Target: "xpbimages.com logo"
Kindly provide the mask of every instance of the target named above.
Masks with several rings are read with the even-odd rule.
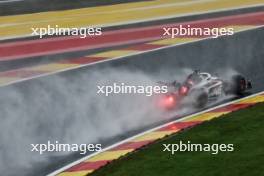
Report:
[[[32,32],[31,35],[34,36],[39,36],[39,38],[43,38],[43,36],[80,36],[80,38],[85,38],[89,36],[95,36],[102,35],[102,28],[98,27],[92,28],[94,27],[90,27],[84,28],[85,27],[80,28],[76,28],[60,27],[57,25],[53,26],[49,25],[46,27],[37,28],[33,27],[31,28]]]
[[[161,94],[168,93],[168,86],[161,86],[155,85],[157,86],[147,85],[128,85],[124,83],[114,83],[111,85],[107,85],[97,86],[97,94],[101,94],[107,96],[111,95],[112,94],[142,94],[147,96],[151,96],[154,94]]]
[[[185,143],[181,141],[180,140],[178,144],[163,144],[163,152],[169,152],[173,155],[177,152],[209,152],[214,155],[219,153],[220,152],[230,152],[234,151],[234,145],[232,144],[194,144],[189,141],[186,143]]]
[[[80,152],[80,154],[85,154],[88,152],[101,151],[102,149],[102,145],[100,144],[70,144],[60,143],[57,141],[53,142],[49,141],[45,144],[44,143],[40,144],[31,144],[31,152],[36,152],[42,155],[43,154],[47,152]]]
[[[181,37],[179,36],[190,37],[195,37],[204,36],[208,37],[217,38],[220,36],[233,35],[234,33],[234,28],[229,27],[227,28],[223,27],[219,28],[198,27],[193,27],[190,25],[178,25],[180,26],[170,27],[164,27],[163,30],[163,36],[169,36],[170,38]]]

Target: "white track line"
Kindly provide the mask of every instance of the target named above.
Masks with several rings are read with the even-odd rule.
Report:
[[[183,43],[170,45],[158,48],[145,51],[141,51],[134,53],[122,56],[104,60],[92,63],[79,65],[73,68],[68,68],[56,71],[43,74],[27,78],[25,78],[9,82],[5,84],[1,84],[0,87],[8,86],[14,84],[30,80],[43,77],[52,75],[67,71],[73,70],[97,64],[110,61],[121,59],[123,59],[127,57],[144,54],[147,53],[157,51],[164,49],[171,48],[173,47],[182,45],[187,44],[199,42],[201,41],[213,39],[214,38],[204,38],[193,41]],[[246,29],[239,31],[234,34],[235,35],[242,32],[249,31],[257,29],[264,27],[264,25],[260,26],[254,27],[250,29]],[[146,43],[150,43],[152,42],[148,42]]]
[[[90,155],[84,157],[80,159],[53,172],[47,175],[48,176],[54,176],[76,165],[94,156],[111,149],[123,144],[132,140],[138,137],[143,135],[157,130],[167,126],[171,124],[185,120],[194,116],[200,115],[207,112],[214,110],[218,108],[224,107],[228,105],[236,103],[242,100],[250,98],[255,96],[260,95],[264,93],[264,91],[239,99],[226,103],[217,106],[194,114],[183,117],[180,119],[175,120],[164,124],[153,128],[138,134],[129,138],[112,145],[103,149],[102,151],[96,152]]]
[[[21,1],[25,1],[23,0],[0,0],[0,4],[3,3],[9,3]]]

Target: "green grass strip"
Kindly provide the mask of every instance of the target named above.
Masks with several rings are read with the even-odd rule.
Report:
[[[225,115],[220,118],[209,121],[183,132],[178,133],[158,141],[155,143],[117,160],[98,170],[91,175],[96,176],[178,176],[260,176],[264,175],[264,103],[245,109]],[[214,156],[211,152],[177,152],[173,155],[169,152],[164,152],[163,144],[179,144],[179,140],[185,143],[189,141],[193,144],[234,144],[234,152],[220,152]]]

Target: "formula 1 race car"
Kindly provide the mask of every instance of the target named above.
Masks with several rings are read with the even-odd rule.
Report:
[[[243,75],[234,75],[228,80],[224,80],[216,76],[212,76],[210,73],[202,72],[196,70],[188,76],[186,80],[181,84],[176,81],[169,83],[159,82],[159,83],[167,86],[173,88],[169,92],[164,95],[161,102],[161,106],[167,109],[173,109],[181,106],[186,104],[191,105],[196,108],[203,108],[210,102],[215,101],[219,98],[226,95],[234,95],[241,96],[245,94],[248,90],[252,88],[252,84],[250,80],[246,79]]]

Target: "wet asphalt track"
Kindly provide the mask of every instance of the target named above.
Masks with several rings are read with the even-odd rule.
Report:
[[[157,75],[165,70],[171,73],[180,68],[185,68],[198,69],[214,73],[218,70],[224,68],[231,68],[248,77],[253,81],[253,87],[252,94],[264,90],[264,41],[263,43],[264,32],[263,28],[243,32],[232,36],[215,39],[206,40],[186,45],[179,46],[151,52],[126,58],[98,64],[58,74],[64,81],[64,88],[76,84],[82,86],[87,85],[78,83],[78,78],[85,76],[89,77],[92,73],[100,70],[109,68],[117,70],[121,69],[133,72],[142,71],[148,75]],[[40,88],[50,91],[53,90],[52,84],[46,87],[43,83],[47,82],[52,83],[56,79],[57,75],[45,77],[39,79],[31,80],[0,88],[0,104],[2,105],[6,101],[5,96],[11,88],[25,97],[29,101],[21,102],[24,106],[35,109],[34,103],[41,102],[40,100],[44,98],[42,94],[39,94]],[[70,156],[65,156],[51,157],[46,161],[34,164],[28,169],[23,169],[19,170],[19,175],[45,175],[81,157],[78,153]],[[98,142],[103,144],[103,146],[107,146],[152,127],[156,126],[165,122],[162,118],[161,121],[146,125],[138,129],[130,130],[110,138],[106,139],[102,137],[97,141],[90,142]],[[41,109],[40,115],[48,119],[52,116],[55,120],[58,112],[54,110],[50,111],[48,103],[40,105],[46,108]],[[31,118],[34,123],[38,124],[38,130],[44,133],[47,128],[51,130],[49,126],[60,129],[62,127],[56,127],[56,124],[44,123],[36,121],[36,117],[32,116]],[[58,92],[56,93],[51,93],[55,96],[50,105],[57,105],[56,101],[64,99],[63,95]],[[23,124],[23,118],[18,113],[16,119]],[[0,106],[0,114],[5,114],[4,106]],[[61,129],[61,131],[67,132],[67,122],[65,122],[65,129]],[[162,78],[171,80],[173,78],[168,78],[164,75]],[[105,80],[110,75],[105,74]],[[19,101],[16,106],[19,108]],[[89,86],[86,91],[89,92]],[[19,129],[15,132],[19,133]],[[59,110],[64,112],[64,109]],[[84,104],[87,102],[80,102]]]
[[[227,37],[211,40],[207,40],[186,45],[170,48],[113,61],[93,65],[79,69],[58,74],[60,77],[65,78],[64,87],[69,87],[75,84],[79,86],[88,86],[78,82],[78,78],[91,75],[95,71],[109,68],[119,70],[129,70],[132,72],[142,71],[148,75],[157,75],[165,70],[171,73],[175,70],[184,67],[194,69],[199,69],[213,73],[217,70],[223,68],[231,68],[245,75],[251,79],[254,87],[251,92],[254,93],[264,90],[264,85],[262,80],[264,80],[264,41],[263,43],[264,32],[263,28],[236,34],[235,36]],[[45,104],[41,104],[43,98],[43,94],[38,94],[43,90],[53,91],[53,85],[45,86],[43,82],[53,83],[56,79],[57,75],[23,82],[9,86],[0,88],[0,118],[9,118],[1,115],[6,114],[5,103],[8,99],[4,99],[11,89],[23,96],[26,101],[22,102],[16,102],[13,106],[18,109],[22,105],[30,110],[40,107],[34,105],[39,103],[43,107],[39,113],[42,119],[51,119],[52,123],[44,122],[34,116],[28,117],[35,125],[36,130],[41,132],[35,135],[42,137],[47,140],[50,136],[48,130],[52,131],[56,128],[63,133],[67,133],[68,128],[70,121],[66,121],[63,126],[56,126],[56,117],[59,116],[59,111],[64,111],[63,106],[57,106],[62,109],[58,111],[53,107],[64,99],[63,94],[56,92],[52,93],[53,100]],[[16,166],[11,164],[9,170],[15,170],[16,175],[45,175],[65,165],[74,161],[82,156],[78,154],[74,154],[69,156],[56,156],[48,158],[48,160],[40,162],[35,162],[30,167],[17,169]],[[133,129],[108,138],[101,137],[96,141],[89,141],[100,143],[104,146],[108,146],[119,141],[127,138],[145,130],[163,123],[169,120],[161,119],[159,122],[151,123],[142,127]],[[22,13],[31,13],[33,8],[28,8],[19,2],[15,5],[1,5],[0,15],[4,15]],[[48,62],[55,58],[60,59],[71,58],[77,56],[98,51],[87,51],[82,53],[73,53],[66,55],[63,54],[43,57],[43,62]],[[23,114],[17,114],[17,116],[12,118],[17,121],[18,126],[14,126],[12,130],[19,134],[20,130],[19,125],[27,125],[23,118]],[[72,4],[65,4],[61,7],[59,3],[58,6],[41,6],[46,8],[38,9],[36,11],[56,10],[67,9]],[[7,68],[15,68],[24,64],[28,66],[29,63],[2,63],[0,66],[1,71]],[[166,20],[166,22],[182,21],[207,18],[207,15],[200,16]],[[226,14],[240,14],[241,10],[237,10],[229,13],[223,12],[214,14],[210,17],[219,16]],[[264,7],[260,7],[241,11],[245,12],[256,11],[262,11]],[[84,6],[104,5],[102,4],[92,4],[96,1],[89,1],[90,3],[80,5]],[[158,79],[166,79],[170,80],[174,78],[163,75]],[[142,23],[135,26],[151,25],[152,23],[148,24]],[[105,74],[105,80],[110,76]],[[10,144],[15,139],[10,138]],[[6,162],[13,163],[7,158]],[[5,130],[2,134],[9,134]],[[32,66],[37,63],[31,62]],[[4,175],[15,175],[9,173]],[[173,119],[180,118],[175,116]],[[112,29],[117,29],[120,27],[116,27]],[[89,86],[86,91],[89,92]],[[154,23],[159,24],[159,21]],[[132,27],[130,25],[125,27]],[[80,102],[84,104],[87,102]],[[79,117],[72,117],[78,119]],[[231,99],[223,101],[225,102]],[[92,117],[89,117],[93,121]]]

